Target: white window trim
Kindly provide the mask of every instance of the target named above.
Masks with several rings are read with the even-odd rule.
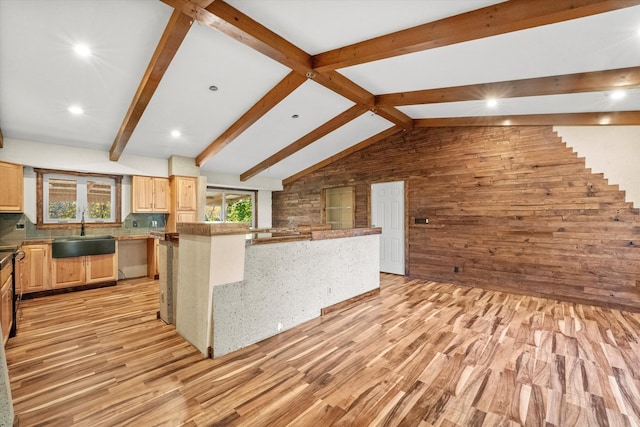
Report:
[[[43,218],[45,224],[69,223],[74,224],[79,224],[82,219],[82,213],[84,212],[85,223],[108,223],[115,222],[115,194],[116,184],[115,179],[96,176],[81,176],[51,173],[43,174],[44,185],[43,200],[44,207]],[[77,184],[76,215],[75,219],[63,220],[53,218],[49,218],[49,191],[47,191],[50,178],[54,178],[71,180],[75,180]],[[111,187],[111,216],[107,218],[93,219],[88,213],[89,208],[87,198],[87,181],[109,183]]]
[[[237,194],[245,194],[251,196],[252,216],[251,227],[255,229],[256,217],[256,207],[257,191],[251,190],[239,190],[227,188],[213,187],[207,187],[207,193],[211,191],[223,193],[222,200],[222,221],[213,221],[215,222],[226,223],[226,193]]]

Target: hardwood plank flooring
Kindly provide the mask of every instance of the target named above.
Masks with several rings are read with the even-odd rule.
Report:
[[[18,335],[10,340],[6,350],[15,409],[20,426],[180,426],[579,426],[640,426],[640,314],[382,274],[380,294],[218,359],[205,359],[171,327],[156,319],[158,307],[158,282],[144,279],[125,280],[114,287],[46,297],[22,302]]]

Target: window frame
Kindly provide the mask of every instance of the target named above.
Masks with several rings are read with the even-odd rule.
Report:
[[[44,200],[49,198],[45,196],[45,175],[50,176],[54,176],[60,178],[77,179],[81,177],[85,180],[91,180],[91,178],[98,180],[111,179],[114,183],[114,195],[115,201],[112,207],[115,221],[106,221],[94,222],[85,218],[85,228],[98,228],[117,227],[122,225],[122,202],[122,175],[105,174],[71,171],[57,170],[38,168],[33,168],[36,175],[36,228],[41,229],[69,229],[76,228],[81,222],[81,217],[74,221],[54,222],[45,222],[46,215],[44,210],[47,205]]]
[[[330,224],[333,229],[347,229],[355,227],[356,190],[356,185],[343,185],[341,186],[337,186],[325,187],[321,189],[321,224]],[[327,197],[331,190],[344,190],[349,189],[351,193],[350,205],[348,207],[342,206],[338,207],[332,206],[328,206],[327,201]],[[344,210],[349,210],[351,218],[350,227],[346,227],[334,228],[334,222],[329,222],[328,219],[329,216],[327,212],[329,208]]]
[[[249,222],[251,228],[255,228],[257,223],[257,215],[258,191],[256,190],[239,189],[219,187],[217,186],[207,186],[205,194],[205,212],[206,214],[207,207],[206,196],[209,191],[213,191],[223,193],[222,202],[222,211],[223,221],[212,221],[219,223],[227,223],[226,216],[226,193],[240,194],[244,194],[252,196],[252,220],[250,224]]]

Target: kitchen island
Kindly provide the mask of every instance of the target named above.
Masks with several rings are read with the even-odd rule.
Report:
[[[379,228],[343,230],[309,230],[305,232],[268,234],[257,235],[239,224],[185,223],[178,225],[180,245],[176,299],[176,330],[204,354],[210,357],[217,357],[259,341],[321,315],[322,311],[379,291]]]

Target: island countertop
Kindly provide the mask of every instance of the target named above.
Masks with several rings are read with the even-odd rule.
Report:
[[[281,229],[270,232],[252,232],[252,236],[247,242],[252,245],[277,243],[297,241],[322,240],[354,237],[377,234],[381,234],[382,230],[380,227],[374,227],[372,228],[363,228],[341,229],[332,230],[332,229],[297,229],[285,230]]]

